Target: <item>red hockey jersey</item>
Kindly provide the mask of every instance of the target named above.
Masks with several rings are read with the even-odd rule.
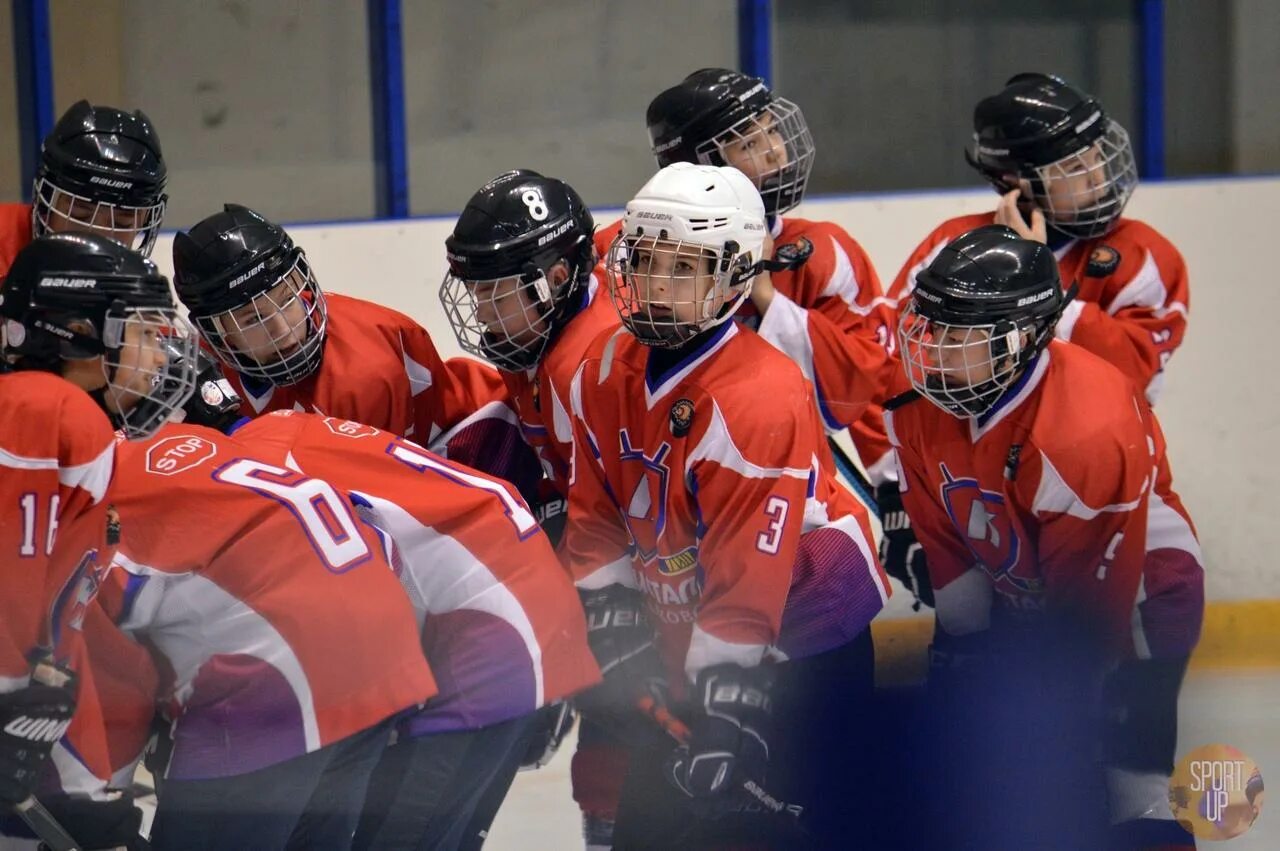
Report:
[[[28,204],[0,204],[0,280],[6,275],[16,255],[28,244],[32,241],[32,206]]]
[[[659,375],[652,372],[649,350],[623,331],[606,332],[592,344],[570,390],[576,447],[564,550],[580,588],[620,583],[645,592],[665,666],[677,697],[702,668],[719,663],[758,664],[765,658],[802,657],[841,645],[864,629],[889,596],[888,583],[878,564],[864,508],[834,479],[811,387],[791,361],[752,332],[726,322],[682,362]]]
[[[199,779],[240,775],[313,751],[365,729],[436,694],[435,684],[419,646],[415,616],[386,558],[378,532],[356,516],[355,507],[329,484],[258,459],[243,445],[213,430],[171,423],[147,441],[120,444],[115,500],[123,528],[128,528],[116,555],[116,564],[130,575],[120,626],[144,638],[158,652],[172,675],[168,696],[175,745],[167,777]]]
[[[27,686],[32,659],[49,654],[78,673],[77,714],[65,740],[54,747],[49,785],[70,792],[97,794],[112,772],[98,691],[86,655],[83,629],[91,620],[96,595],[109,569],[117,517],[110,510],[116,439],[106,416],[84,391],[52,373],[25,371],[0,375],[0,551],[7,569],[0,583],[0,694]]]
[[[993,616],[1034,619],[1045,610],[1085,619],[1118,653],[1132,653],[1135,645],[1150,643],[1133,617],[1141,586],[1165,598],[1147,613],[1158,621],[1157,650],[1195,646],[1203,607],[1202,568],[1193,529],[1171,487],[1162,436],[1146,402],[1122,373],[1079,346],[1052,342],[991,413],[981,418],[958,418],[918,397],[885,413],[888,436],[897,451],[902,499],[927,558],[941,627],[955,636],[988,629]]]
[[[572,427],[568,408],[569,390],[572,379],[589,345],[603,330],[619,326],[619,316],[607,293],[603,267],[598,267],[593,274],[585,299],[587,303],[550,344],[536,367],[520,372],[503,372],[502,376],[511,395],[523,437],[535,451],[549,480],[560,495],[567,494],[568,472],[572,459]]]
[[[363,422],[424,443],[431,442],[488,403],[506,398],[498,371],[475,360],[459,358],[444,362],[426,331],[406,315],[371,302],[337,294],[326,294],[328,324],[322,364],[316,373],[295,385],[280,387],[243,381],[229,366],[224,370],[243,401],[242,411],[249,417],[276,410],[299,410]]]
[[[392,540],[395,566],[423,627],[423,645],[439,687],[439,694],[404,724],[411,734],[476,728],[520,716],[596,683],[600,674],[586,641],[585,620],[573,584],[524,502],[508,484],[443,459],[410,442],[371,427],[332,417],[281,412],[246,423],[235,434],[260,456],[276,458],[283,465],[320,478],[345,491]]]
[[[1074,240],[1055,250],[1064,287],[1076,282],[1080,289],[1057,326],[1057,337],[1076,343],[1118,367],[1143,390],[1149,402],[1156,403],[1163,381],[1163,369],[1185,336],[1189,304],[1189,286],[1185,262],[1175,247],[1156,230],[1137,220],[1122,218],[1110,233],[1093,240]],[[965,232],[994,222],[994,213],[981,213],[949,219],[928,235],[912,253],[893,282],[888,295],[895,309],[914,287],[916,277],[948,242]],[[888,445],[875,407],[854,430],[854,441],[868,469],[884,468],[887,462]]]

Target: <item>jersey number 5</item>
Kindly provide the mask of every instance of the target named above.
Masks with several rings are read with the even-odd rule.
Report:
[[[331,485],[321,480],[311,479],[293,471],[247,459],[238,459],[218,469],[213,475],[215,480],[244,487],[287,506],[298,520],[312,545],[330,571],[340,573],[353,569],[370,558],[370,552],[347,505]]]

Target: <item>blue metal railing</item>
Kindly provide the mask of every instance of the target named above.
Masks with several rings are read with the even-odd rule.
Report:
[[[372,108],[375,196],[375,217],[380,218],[406,218],[409,214],[409,195],[401,6],[400,0],[367,0],[371,101]]]
[[[20,160],[24,201],[31,201],[31,180],[37,166],[41,143],[52,129],[54,121],[54,111],[50,21],[48,0],[12,0],[14,67],[17,92]]]
[[[1164,122],[1165,100],[1164,49],[1164,0],[1138,0],[1139,62],[1138,82],[1140,105],[1140,139],[1139,166],[1140,176],[1145,179],[1162,179],[1165,175],[1165,129]]]
[[[772,64],[772,0],[738,0],[738,36],[739,70],[752,76],[763,78],[767,84],[773,85]]]

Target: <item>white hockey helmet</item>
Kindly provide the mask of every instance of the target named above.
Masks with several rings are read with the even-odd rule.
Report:
[[[706,330],[726,321],[750,293],[752,279],[761,271],[767,227],[764,206],[756,186],[736,168],[678,162],[659,170],[626,206],[621,229],[606,255],[610,296],[628,330],[646,345],[677,347]]]

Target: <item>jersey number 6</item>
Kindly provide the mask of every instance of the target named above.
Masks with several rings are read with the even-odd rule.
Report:
[[[347,505],[331,485],[321,480],[311,479],[291,470],[246,459],[237,459],[220,468],[213,474],[214,480],[245,487],[288,507],[296,517],[314,548],[331,572],[340,573],[353,569],[370,558],[370,552]]]

